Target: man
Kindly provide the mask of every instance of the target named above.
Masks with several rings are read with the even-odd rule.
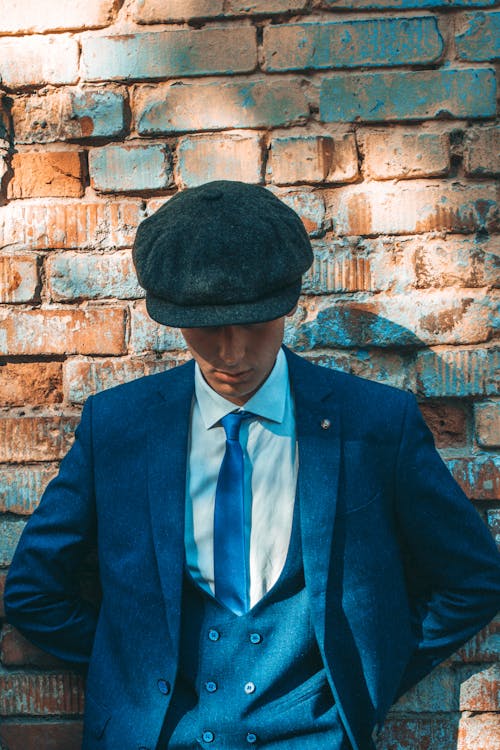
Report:
[[[294,312],[300,291],[301,276],[312,263],[311,244],[298,216],[264,188],[223,180],[179,193],[139,227],[133,255],[140,280],[146,290],[148,311],[157,322],[180,327],[195,362],[100,393],[86,401],[74,444],[26,528],[11,567],[5,594],[7,616],[28,638],[53,654],[88,668],[83,747],[87,750],[238,748],[362,750],[373,747],[372,734],[396,699],[490,620],[500,605],[500,561],[487,529],[442,464],[411,394],[310,364],[281,347],[285,316]],[[75,573],[85,553],[97,541],[103,599],[98,613],[79,596]]]

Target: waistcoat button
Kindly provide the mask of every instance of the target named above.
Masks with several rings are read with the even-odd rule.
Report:
[[[255,692],[256,688],[255,684],[252,681],[245,683],[244,690],[246,694],[251,694]]]
[[[170,692],[170,683],[167,681],[163,679],[159,679],[157,683],[158,688],[161,693],[167,696]]]
[[[262,639],[262,636],[258,633],[251,633],[249,639],[250,637],[250,642],[253,644],[257,644],[261,643]]]
[[[214,629],[210,629],[208,633],[208,639],[214,642],[218,641],[220,637],[220,633],[216,630]]]
[[[253,744],[257,741],[257,737],[255,733],[250,732],[246,735],[246,739],[248,743]]]
[[[217,684],[213,681],[209,681],[205,683],[205,687],[208,692],[211,693],[215,692],[217,689]]]
[[[207,743],[210,743],[214,741],[215,737],[213,732],[209,731],[204,731],[202,735],[202,740]]]

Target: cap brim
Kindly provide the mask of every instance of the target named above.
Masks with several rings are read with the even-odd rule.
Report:
[[[146,296],[146,308],[151,318],[157,322],[169,326],[183,328],[252,324],[273,320],[289,313],[297,303],[301,289],[301,279],[293,284],[277,292],[270,297],[265,299],[248,303],[181,306],[166,301],[149,293]]]

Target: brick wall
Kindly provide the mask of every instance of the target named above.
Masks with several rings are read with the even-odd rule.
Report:
[[[496,77],[500,16],[493,0],[114,0],[27,0],[1,4],[0,19],[0,365],[0,588],[24,523],[69,445],[83,400],[94,391],[177,364],[187,356],[178,333],[150,321],[131,264],[130,249],[137,223],[180,188],[223,177],[265,184],[299,212],[313,240],[316,258],[286,342],[315,361],[415,391],[444,458],[497,537],[500,533],[499,425],[497,392],[498,352],[495,338],[499,228],[494,178],[499,170],[499,133],[496,123]],[[379,746],[387,750],[492,750],[498,740],[498,673],[494,655],[499,623],[493,624],[406,696],[392,711]],[[10,750],[77,750],[81,730],[82,682],[60,663],[44,655],[4,623],[1,644],[0,689],[0,741]]]

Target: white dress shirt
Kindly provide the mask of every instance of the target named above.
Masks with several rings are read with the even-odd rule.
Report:
[[[195,395],[192,409],[187,464],[185,546],[187,565],[192,576],[205,590],[214,594],[214,558],[213,554],[215,494],[218,476],[225,450],[225,431],[219,420],[227,414],[241,408],[258,416],[241,422],[240,439],[244,457],[244,476],[245,530],[250,560],[249,570],[250,603],[252,607],[267,593],[277,580],[285,563],[291,532],[298,466],[294,411],[285,353],[280,349],[273,370],[258,391],[240,408],[214,391],[206,382],[197,364],[195,368]]]

